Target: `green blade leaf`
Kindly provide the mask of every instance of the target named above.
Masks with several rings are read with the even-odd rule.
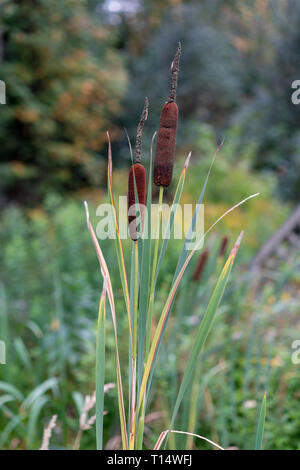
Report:
[[[219,305],[221,301],[228,281],[235,257],[243,235],[243,232],[241,232],[224,266],[211,297],[202,321],[201,322],[193,348],[188,360],[175,404],[171,420],[170,429],[173,427],[179,407],[183,398],[191,378],[200,353],[214,322]]]
[[[54,377],[48,379],[42,383],[32,390],[32,391],[23,402],[22,405],[25,408],[30,408],[38,398],[44,395],[47,391],[51,389],[53,391],[54,391],[58,384],[58,379]]]
[[[105,368],[105,330],[106,310],[105,306],[106,298],[106,289],[103,285],[103,290],[101,296],[99,306],[98,320],[97,327],[96,350],[96,436],[97,450],[103,450],[103,424],[104,402],[104,390]]]
[[[88,206],[86,201],[84,201],[86,213],[87,225],[90,232],[93,243],[96,251],[100,266],[101,273],[104,281],[104,285],[107,293],[112,317],[116,349],[117,374],[118,396],[119,414],[123,448],[127,450],[128,448],[128,439],[126,427],[126,417],[125,413],[123,391],[121,370],[119,352],[118,341],[117,326],[116,315],[113,291],[110,276],[105,259],[92,226],[90,220],[89,215]]]
[[[209,178],[214,162],[218,153],[223,146],[224,140],[218,147],[215,152],[210,166],[207,174],[205,180],[201,193],[197,202],[197,207],[193,215],[192,221],[187,234],[183,247],[182,251],[179,258],[174,276],[173,283],[174,283],[180,271],[188,256],[189,252],[187,246],[190,241],[192,233],[194,231],[197,218],[199,209],[203,201],[204,195]]]
[[[2,381],[0,381],[0,391],[8,392],[11,395],[17,400],[19,401],[23,401],[24,397],[22,394],[23,393],[14,386],[6,382]]]
[[[183,190],[185,181],[186,173],[189,163],[191,156],[191,151],[187,158],[183,169],[179,178],[174,197],[172,205],[173,207],[177,207],[177,204],[179,204]],[[162,261],[164,257],[169,241],[169,237],[165,236],[163,238],[163,242],[156,271],[155,284],[156,284],[157,279]],[[177,209],[171,211],[166,229],[165,234],[171,233],[174,223],[176,212]]]
[[[27,448],[30,448],[29,449],[33,447],[34,439],[37,434],[38,430],[38,424],[39,418],[41,411],[46,403],[49,401],[49,397],[43,395],[38,397],[35,401],[32,406],[29,414],[29,418],[27,428],[27,436],[26,434]]]
[[[115,241],[115,244],[120,275],[124,297],[128,316],[129,327],[131,346],[133,346],[133,338],[132,317],[130,309],[130,302],[128,282],[126,270],[123,246],[120,234],[119,225],[114,199],[112,185],[112,159],[111,144],[110,140],[109,133],[107,133],[108,141],[108,187],[109,199],[113,209],[113,213],[116,232],[117,237]]]
[[[153,372],[153,368],[161,343],[169,316],[177,291],[179,285],[186,269],[195,252],[201,245],[204,239],[207,235],[218,223],[221,220],[235,209],[250,199],[259,194],[257,193],[244,199],[229,209],[224,213],[213,223],[196,244],[189,254],[181,268],[178,275],[173,283],[169,294],[158,323],[151,346],[145,367],[141,387],[141,391],[139,405],[139,409],[141,405],[141,398],[146,388],[149,377]]]
[[[260,450],[262,449],[262,445],[264,430],[266,411],[266,393],[265,391],[264,396],[262,402],[258,419],[257,426],[256,434],[254,444],[254,450]]]
[[[149,327],[147,315],[148,311],[148,302],[150,290],[150,279],[151,257],[151,214],[152,192],[152,172],[153,148],[154,140],[156,136],[156,131],[153,135],[151,143],[150,152],[149,174],[148,179],[147,202],[147,216],[145,222],[145,229],[148,236],[143,238],[143,240],[139,240],[142,244],[141,266],[140,275],[140,288],[139,311],[138,338],[138,349],[137,380],[138,389],[137,396],[139,396],[139,390],[142,377],[144,363],[145,347],[146,335],[148,332]]]

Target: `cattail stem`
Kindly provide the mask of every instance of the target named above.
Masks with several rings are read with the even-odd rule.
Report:
[[[145,395],[143,399],[142,410],[141,415],[139,419],[138,426],[137,441],[136,450],[142,450],[143,438],[144,430],[145,412]]]
[[[141,148],[142,150],[142,134],[144,126],[148,116],[149,101],[147,97],[146,96],[144,106],[140,119],[137,129],[136,142],[135,152],[134,159],[134,163],[141,163],[141,159],[142,153]]]
[[[146,330],[147,334],[146,337],[145,350],[145,354],[148,355],[150,347],[151,332],[152,318],[152,314],[154,298],[154,293],[156,273],[158,257],[158,251],[160,238],[161,216],[161,210],[163,198],[164,188],[163,186],[160,186],[158,206],[158,236],[155,241],[153,261],[152,272],[151,283],[150,288],[149,305],[147,315],[147,326]]]
[[[142,135],[144,125],[147,119],[149,102],[146,96],[143,110],[137,129],[136,145],[135,152],[134,161],[130,169],[128,183],[128,219],[130,235],[134,243],[138,237],[136,222],[136,205],[140,203],[141,217],[141,221],[140,234],[143,228],[143,217],[144,219],[143,207],[145,204],[146,180],[145,175],[145,169],[141,162],[141,157]]]
[[[201,382],[200,378],[201,370],[200,363],[196,368],[192,386],[191,395],[191,403],[190,407],[189,416],[188,426],[189,432],[194,433],[195,431],[197,420],[199,405],[199,400],[198,400]],[[193,441],[194,439],[192,435],[188,435],[186,442],[186,449],[191,450],[193,449]]]
[[[181,49],[181,42],[178,42],[178,48],[173,61],[171,65],[171,81],[169,95],[169,100],[167,101],[171,102],[176,101],[177,86],[179,70],[179,65],[182,47]]]
[[[146,187],[145,174],[145,169],[141,163],[142,132],[148,115],[148,109],[149,105],[148,98],[145,98],[145,103],[137,129],[136,143],[134,160],[129,172],[128,189],[128,218],[130,235],[133,241],[133,263],[134,267],[133,290],[133,344],[131,354],[131,360],[132,364],[131,371],[131,376],[130,419],[129,442],[129,449],[133,450],[135,445],[136,437],[136,416],[137,372],[138,336],[138,302],[139,274],[138,245],[137,240],[140,236],[137,232],[136,217],[137,212],[136,205],[139,204],[141,220],[140,232],[143,230],[143,225],[145,198]]]
[[[163,199],[164,188],[162,185],[159,192],[158,211],[158,236],[155,242],[152,271],[149,300],[147,315],[146,339],[145,342],[145,363],[150,349],[151,331],[154,296],[155,286],[156,273],[158,258],[158,253],[160,238],[161,227],[162,211],[161,211]],[[145,410],[145,393],[142,399],[142,403],[141,410],[138,422],[137,449],[142,449],[143,432],[144,428]]]
[[[131,415],[130,434],[129,449],[133,451],[135,443],[136,425],[136,396],[137,378],[136,373],[137,355],[138,333],[138,295],[139,263],[138,242],[135,240],[133,249],[134,263],[134,287],[133,310],[134,315],[133,326],[133,343],[132,360],[133,368],[132,366],[131,383],[131,391],[132,395],[131,400]]]
[[[136,358],[137,354],[137,342],[138,320],[138,244],[136,240],[134,243],[134,328],[133,332],[134,334],[133,353],[133,357]]]

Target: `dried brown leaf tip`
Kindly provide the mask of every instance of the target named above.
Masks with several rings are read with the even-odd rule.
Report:
[[[139,123],[137,128],[136,145],[135,150],[134,163],[141,163],[142,151],[142,135],[144,126],[148,116],[149,101],[147,97],[146,96],[144,106]]]
[[[171,66],[171,82],[168,102],[163,107],[161,113],[157,140],[155,161],[154,166],[154,185],[167,187],[170,185],[172,178],[176,144],[176,140],[178,121],[178,108],[176,102],[176,96],[179,67],[179,63],[181,52],[181,44],[179,43],[176,54]]]
[[[142,134],[145,122],[147,120],[149,103],[147,98],[145,98],[145,104],[137,129],[136,146],[135,148],[134,163],[130,168],[128,184],[128,222],[130,235],[133,241],[137,241],[138,237],[137,225],[136,221],[137,215],[137,209],[136,204],[140,204],[141,225],[143,225],[143,221],[144,215],[143,206],[145,206],[146,192],[146,180],[145,167],[141,164],[142,158],[142,154],[141,150],[142,144]],[[141,231],[142,227],[138,230]]]
[[[176,101],[177,86],[179,70],[179,65],[182,48],[181,49],[181,44],[179,41],[177,51],[175,55],[174,59],[171,65],[171,82],[169,96],[169,102],[174,101]]]
[[[235,258],[236,255],[239,248],[241,242],[244,235],[244,230],[242,230],[238,238],[235,243],[233,248],[230,254],[231,257],[234,258]]]

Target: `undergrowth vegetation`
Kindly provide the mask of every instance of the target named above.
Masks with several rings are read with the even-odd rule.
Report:
[[[9,209],[2,214],[0,227],[1,297],[1,339],[6,341],[6,365],[0,365],[1,382],[0,387],[0,442],[1,448],[40,448],[44,428],[54,413],[58,415],[57,425],[52,435],[52,448],[72,448],[79,428],[79,416],[83,408],[85,395],[91,395],[95,389],[94,366],[95,362],[96,324],[95,306],[99,299],[100,282],[97,263],[90,241],[82,205],[75,202],[61,202],[49,196],[45,210],[25,215],[20,209]],[[298,412],[297,407],[299,384],[298,366],[291,362],[291,343],[297,336],[299,302],[299,259],[287,261],[268,283],[259,289],[249,289],[247,278],[247,264],[241,263],[242,249],[239,254],[213,330],[195,373],[190,393],[198,399],[191,402],[196,406],[195,414],[190,408],[187,394],[179,414],[176,428],[193,430],[225,446],[252,447],[258,407],[266,388],[268,401],[265,431],[264,449],[299,448]],[[171,317],[155,375],[145,430],[145,447],[152,447],[160,432],[168,427],[169,414],[194,336],[195,327],[199,322],[215,279],[213,265],[217,263],[221,237],[215,233],[206,243],[210,252],[204,272],[197,284],[190,280],[199,259],[196,259],[181,288]],[[117,395],[114,387],[105,396],[104,443],[120,446],[116,403]],[[162,275],[158,282],[154,316],[158,314],[176,266],[176,253],[168,249],[162,268]],[[116,265],[114,247],[106,240],[101,245],[105,253],[115,289],[116,310],[123,311],[122,290]],[[115,382],[112,324],[107,320],[106,382]],[[128,331],[125,315],[119,314],[118,319],[120,357],[127,357],[126,335]],[[199,448],[212,448],[198,440],[193,443],[187,436],[170,435],[169,446],[176,439],[176,448],[195,445]],[[81,448],[95,448],[95,428],[82,432]],[[242,247],[247,248],[247,232]],[[124,383],[128,379],[125,372]]]

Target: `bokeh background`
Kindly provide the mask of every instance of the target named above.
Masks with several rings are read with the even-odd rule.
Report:
[[[169,69],[179,39],[183,47],[178,88],[178,103],[180,114],[174,184],[168,189],[167,197],[171,200],[182,165],[189,151],[192,155],[185,186],[184,202],[196,202],[214,153],[221,140],[226,140],[217,157],[206,193],[205,222],[208,226],[228,208],[253,193],[260,192],[260,196],[237,210],[220,224],[208,243],[212,260],[216,260],[222,236],[227,235],[231,244],[242,228],[246,231],[236,274],[222,308],[230,319],[216,330],[203,366],[206,373],[199,389],[194,429],[224,445],[249,448],[259,401],[264,388],[269,390],[269,419],[266,424],[266,448],[300,448],[299,367],[291,362],[291,343],[299,334],[299,249],[281,248],[281,257],[271,258],[271,270],[259,272],[254,286],[246,276],[252,259],[264,243],[280,228],[300,200],[300,108],[291,101],[293,80],[300,79],[300,3],[296,0],[202,0],[26,0],[1,0],[0,5],[0,79],[6,83],[6,105],[0,105],[0,313],[1,339],[7,343],[6,365],[0,365],[0,448],[39,448],[43,427],[54,413],[58,414],[58,425],[54,439],[56,447],[71,448],[78,430],[78,418],[85,396],[94,390],[94,357],[97,305],[101,283],[97,262],[86,226],[82,200],[87,199],[92,207],[106,201],[107,129],[112,141],[115,194],[126,194],[130,155],[125,129],[133,143],[145,95],[149,97],[150,107],[143,140],[144,162],[147,167],[151,138],[158,125],[161,107],[168,95]],[[215,278],[210,264],[202,284],[184,318],[180,314],[172,341],[162,352],[162,364],[155,383],[158,391],[153,397],[153,408],[158,414],[149,418],[148,443],[150,447],[155,435],[167,427],[167,403],[173,399],[171,383],[177,388],[198,306],[206,299]],[[108,447],[119,446],[115,390],[111,390],[107,397],[106,439]],[[159,286],[157,312],[165,296],[179,250],[168,252]],[[119,286],[113,243],[103,242],[114,283]],[[81,447],[94,448],[94,429],[83,432]],[[113,339],[109,344],[107,381],[113,382]],[[182,412],[180,427],[187,430],[188,413]],[[181,359],[175,365],[173,351],[182,350]],[[185,446],[184,438],[178,439],[177,446]],[[214,366],[227,363],[216,371]]]

